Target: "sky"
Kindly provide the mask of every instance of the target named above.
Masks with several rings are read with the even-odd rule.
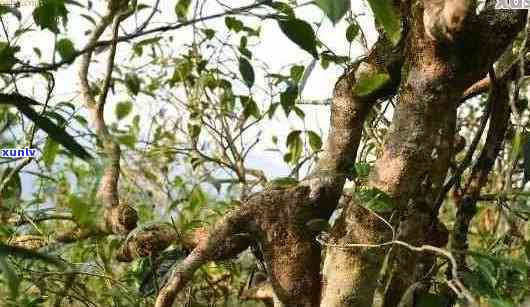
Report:
[[[273,131],[282,143],[289,131],[296,129],[310,129],[322,134],[324,141],[329,127],[329,106],[302,105],[307,117],[303,122],[294,116],[287,118],[280,111],[276,118],[261,125],[265,132],[259,145],[251,154],[248,161],[251,168],[262,169],[268,177],[278,177],[287,175],[289,170],[278,154],[266,150],[271,146],[269,131]],[[254,27],[261,26],[260,43],[252,48],[254,57],[267,64],[270,71],[283,71],[294,63],[305,65],[311,64],[312,57],[289,40],[281,31],[274,20],[266,20],[260,24],[257,18],[246,18]],[[365,53],[358,42],[350,46],[345,39],[347,23],[343,20],[334,26],[315,5],[304,5],[295,11],[298,17],[309,22],[320,23],[317,34],[324,44],[338,55],[350,55],[354,58]],[[302,100],[323,100],[331,97],[334,84],[343,69],[332,65],[327,69],[323,69],[318,63],[311,74],[301,95]],[[52,61],[54,34],[47,30],[31,32],[23,35],[19,43],[23,48],[20,52],[30,58],[35,58],[34,47],[38,47],[42,52],[41,61]],[[75,105],[78,94],[77,74],[78,60],[74,64],[58,71],[56,75],[57,84],[54,101],[72,100]],[[79,16],[79,11],[74,10],[68,19],[67,32],[58,38],[67,37],[73,41],[78,50],[87,43],[87,35],[83,32],[94,27],[89,21]],[[370,46],[375,41],[377,34],[373,27],[373,19],[365,1],[352,1],[352,12],[359,14],[358,19]],[[176,0],[160,0],[160,13],[155,16],[148,28],[175,22],[176,16],[174,12]],[[17,84],[22,92],[43,101],[46,93],[44,81],[31,78]],[[137,96],[134,112],[141,115],[141,127],[147,127],[147,123],[158,110],[158,106],[143,102],[144,98]],[[204,9],[204,15],[210,15],[223,11],[222,4],[232,7],[244,6],[254,2],[241,0],[227,1],[207,0]],[[191,26],[170,32],[177,47],[191,41]],[[122,27],[130,33],[144,20],[148,9],[132,17]],[[91,65],[90,77],[101,77],[104,72],[104,61],[106,53],[94,57],[101,62]],[[127,62],[131,44],[123,43],[118,46],[116,59],[118,64]],[[21,7],[22,24],[31,24],[33,7]],[[209,27],[226,31],[223,17],[206,22]],[[17,22],[13,17],[5,21],[10,34],[17,28]],[[105,117],[109,123],[114,120],[114,108],[110,104],[106,109]],[[118,92],[108,98],[111,103],[116,103],[123,99],[124,95]],[[104,1],[93,1],[95,10],[102,14]],[[23,189],[29,193],[32,189],[31,180],[24,179]],[[263,76],[258,70],[256,78],[257,83],[264,82]],[[155,1],[140,1],[139,3],[153,5]],[[39,59],[34,59],[37,64]],[[137,41],[147,38],[143,37]]]

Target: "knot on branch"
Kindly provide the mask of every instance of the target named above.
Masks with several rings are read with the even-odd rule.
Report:
[[[123,262],[129,262],[140,257],[157,256],[174,242],[176,238],[175,230],[169,224],[160,224],[158,225],[153,225],[143,228],[141,228],[131,233],[117,252],[116,259]]]
[[[476,5],[475,0],[424,0],[423,22],[426,35],[432,40],[439,42],[453,42],[458,34],[462,31],[467,17],[474,13]]]
[[[105,211],[105,225],[108,231],[115,234],[127,234],[137,226],[138,216],[136,210],[127,204],[121,203],[119,205],[108,208]]]
[[[9,245],[23,248],[32,250],[36,250],[41,248],[47,245],[47,243],[44,237],[40,236],[32,235],[21,235],[12,239],[9,243]]]

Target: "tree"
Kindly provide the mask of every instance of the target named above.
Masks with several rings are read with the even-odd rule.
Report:
[[[28,27],[17,7],[0,6],[4,40],[0,42],[2,87],[0,116],[2,148],[25,146],[38,149],[42,156],[6,160],[0,185],[1,232],[0,261],[6,306],[168,306],[252,305],[252,299],[271,306],[516,306],[528,298],[529,246],[527,193],[524,188],[528,172],[526,73],[528,26],[527,10],[496,10],[494,1],[456,0],[367,1],[366,13],[373,14],[377,41],[369,45],[363,23],[348,1],[318,0],[310,3],[259,1],[233,8],[217,3],[221,11],[204,16],[211,1],[175,1],[175,21],[160,26],[155,19],[163,13],[161,0],[152,7],[139,1],[113,0],[103,3],[48,0],[32,9],[33,24]],[[291,175],[270,180],[263,170],[252,168],[251,154],[257,151],[272,117],[306,122],[302,94],[316,64],[343,68],[330,100],[316,103],[330,106],[329,132],[324,142],[314,129],[294,129],[285,135],[285,147],[274,134],[272,144],[291,168]],[[254,55],[262,32],[256,21],[274,21],[273,27],[312,58],[308,65],[293,64],[284,71],[272,71]],[[354,49],[365,48],[365,54],[357,59],[341,55],[326,46],[317,27],[297,12],[308,4],[319,8],[331,23],[347,22],[344,41]],[[69,81],[59,74],[75,67],[79,95],[62,102],[55,90]],[[23,38],[34,30],[54,38],[53,50],[41,50]],[[89,30],[80,48],[68,35],[74,20],[85,20]],[[47,94],[29,94],[28,79]],[[30,195],[22,188],[29,179],[38,188]],[[146,115],[146,105],[162,107],[151,117]],[[184,32],[172,35],[180,29],[191,29],[188,42]],[[215,22],[224,19],[222,34]],[[36,64],[28,52],[41,58]],[[114,105],[114,116],[105,110]]]

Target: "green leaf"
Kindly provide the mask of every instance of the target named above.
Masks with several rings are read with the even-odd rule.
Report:
[[[448,298],[443,296],[437,295],[430,293],[425,293],[420,291],[416,297],[415,298],[415,303],[414,305],[418,307],[443,307],[448,306],[449,300]]]
[[[296,100],[298,96],[298,86],[294,85],[290,85],[285,91],[280,94],[280,103],[286,115],[289,115],[290,111],[294,108]]]
[[[44,146],[43,151],[42,159],[46,167],[50,168],[52,166],[59,151],[59,143],[48,137]]]
[[[255,75],[254,70],[252,66],[246,58],[240,57],[239,60],[239,70],[241,74],[245,84],[248,86],[246,87],[252,88],[253,85],[255,81]]]
[[[315,3],[327,16],[331,20],[334,25],[345,15],[350,8],[350,0],[316,0]]]
[[[248,39],[247,36],[242,36],[240,40],[240,45],[238,49],[239,50],[241,54],[250,59],[252,58],[252,53],[247,47],[248,43]]]
[[[72,212],[72,216],[73,216],[76,222],[83,226],[87,226],[93,223],[93,216],[90,214],[89,205],[81,198],[72,194],[69,196],[68,201],[69,206]]]
[[[293,65],[290,70],[290,74],[291,78],[295,84],[301,83],[299,82],[301,81],[304,71],[304,66],[298,65]]]
[[[297,130],[295,130],[290,133],[289,134],[286,139],[286,145],[288,149],[289,156],[287,162],[289,162],[295,165],[301,156],[303,151],[303,141],[301,137],[301,131]]]
[[[115,114],[118,120],[121,120],[126,117],[131,113],[133,107],[131,102],[129,101],[122,101],[124,102],[119,102],[116,106],[115,110]]]
[[[257,119],[259,119],[260,115],[259,107],[252,97],[248,96],[244,96],[240,98],[244,109],[243,112],[246,118],[252,116]]]
[[[18,46],[12,47],[8,44],[4,42],[0,42],[0,70],[9,70],[16,62],[15,53],[19,51],[21,49]]]
[[[401,21],[400,17],[395,12],[393,6],[393,2],[389,0],[368,0],[377,22],[382,25],[388,37],[395,46],[400,41],[401,34]]]
[[[66,23],[67,15],[67,11],[65,5],[65,0],[48,0],[44,1],[39,1],[39,5],[33,12],[33,16],[35,23],[43,29],[48,29],[55,33],[59,33],[59,29],[58,24],[59,20],[62,20],[64,25]]]
[[[366,162],[359,162],[354,165],[356,175],[358,179],[364,180],[368,179],[368,178],[371,168],[370,164]]]
[[[19,287],[21,280],[7,261],[7,258],[1,257],[0,258],[0,272],[4,275],[12,298],[17,298],[19,294]]]
[[[125,83],[127,88],[134,96],[138,94],[140,90],[141,80],[137,75],[132,73],[128,73],[125,77]]]
[[[201,33],[202,31],[204,35],[205,35],[207,39],[211,40],[215,35],[216,31],[212,29],[208,28],[209,29],[201,29]]]
[[[366,208],[379,213],[391,212],[394,207],[391,199],[387,194],[380,190],[376,188],[364,188],[357,193],[361,201],[361,205]]]
[[[123,144],[128,147],[132,149],[134,149],[137,139],[135,135],[131,134],[125,134],[117,137],[118,142],[121,144]]]
[[[322,146],[322,140],[320,136],[316,133],[313,131],[306,131],[309,141],[310,146],[312,149],[315,152],[320,150]]]
[[[177,16],[177,18],[179,22],[182,22],[187,20],[187,14],[190,6],[191,0],[179,0],[176,5],[175,8],[175,12]]]
[[[314,58],[318,58],[318,53],[316,47],[316,36],[314,31],[310,25],[306,22],[302,20],[292,18],[294,19],[279,20],[278,22],[281,30],[290,40],[296,44],[301,48],[311,54]]]
[[[74,45],[72,41],[66,38],[63,38],[57,42],[56,48],[59,54],[63,60],[68,61],[74,59],[76,51]]]
[[[225,18],[225,24],[229,30],[231,30],[237,33],[244,29],[244,23],[234,17],[229,16]]]
[[[358,24],[357,23],[353,23],[349,25],[346,31],[346,40],[350,43],[356,38],[359,33],[360,29]]]
[[[204,205],[206,203],[207,199],[205,194],[199,186],[195,186],[191,192],[189,198],[190,205],[194,208]]]
[[[386,73],[377,73],[373,74],[363,74],[359,79],[355,85],[352,91],[358,96],[366,96],[372,93],[384,85],[390,80],[390,76]]]
[[[0,196],[1,194],[2,198],[7,199],[13,198],[18,199],[21,197],[22,188],[21,187],[21,181],[19,173],[17,171],[10,179],[4,187],[4,191],[0,191]],[[9,167],[4,170],[4,171],[1,177],[0,178],[0,182],[4,182],[2,181],[10,174],[13,169]]]
[[[462,273],[462,279],[465,285],[476,294],[481,296],[490,297],[498,297],[495,289],[491,287],[491,285],[484,279],[483,275],[475,271],[466,271]]]
[[[283,2],[277,1],[273,1],[275,2],[270,2],[264,3],[267,5],[273,8],[280,13],[285,14],[287,18],[294,18],[295,16],[295,14],[293,8],[288,4]]]
[[[196,141],[199,136],[201,131],[201,127],[200,126],[195,124],[189,123],[188,126],[188,133],[191,139],[195,141]]]

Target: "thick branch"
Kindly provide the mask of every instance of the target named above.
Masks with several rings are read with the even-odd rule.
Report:
[[[249,206],[242,206],[242,208],[236,210],[222,218],[203,240],[199,241],[194,250],[173,270],[172,274],[164,288],[160,291],[156,300],[155,307],[167,307],[172,306],[176,297],[179,292],[193,276],[194,273],[200,266],[209,261],[224,259],[231,257],[246,249],[249,244],[247,236],[238,236],[237,234],[244,232],[247,227],[250,218],[249,213]]]

